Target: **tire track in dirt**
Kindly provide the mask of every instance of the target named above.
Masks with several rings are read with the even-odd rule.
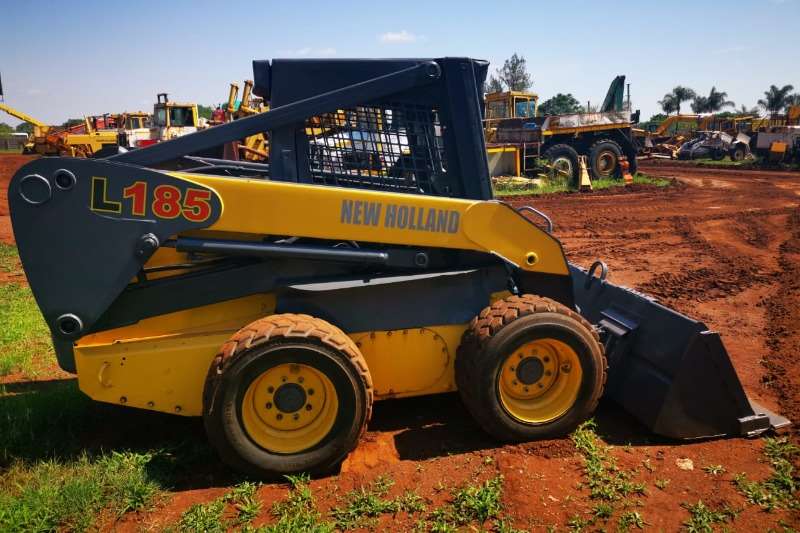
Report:
[[[781,269],[778,279],[778,287],[772,296],[764,302],[768,314],[767,337],[766,343],[770,351],[765,362],[767,370],[764,380],[776,393],[784,415],[795,421],[800,421],[800,343],[800,209],[796,209],[787,222],[787,239],[781,244],[779,262]],[[795,423],[791,430],[796,437],[800,437],[800,424]]]

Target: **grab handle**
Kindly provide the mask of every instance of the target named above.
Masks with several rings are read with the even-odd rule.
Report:
[[[530,206],[522,206],[516,210],[521,213],[524,212],[530,212],[537,215],[543,219],[544,219],[547,225],[546,233],[552,233],[554,226],[552,221],[548,215],[537,209]]]

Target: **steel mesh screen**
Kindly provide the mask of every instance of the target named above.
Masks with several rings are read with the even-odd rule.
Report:
[[[436,194],[436,178],[447,173],[441,126],[436,110],[426,106],[403,103],[374,106],[361,106],[349,109],[344,109],[307,119],[305,133],[309,143],[309,171],[314,183],[337,186],[380,189],[411,193]]]

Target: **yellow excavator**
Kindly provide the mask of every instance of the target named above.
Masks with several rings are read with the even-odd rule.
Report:
[[[500,441],[518,442],[566,435],[591,415],[602,396],[621,405],[652,432],[676,439],[757,435],[789,422],[747,399],[718,333],[642,294],[610,283],[607,266],[599,260],[587,269],[569,263],[547,215],[532,207],[515,208],[492,197],[483,130],[481,92],[489,63],[466,58],[362,60],[279,60],[254,62],[254,93],[270,102],[270,110],[107,159],[41,158],[20,168],[10,182],[8,197],[15,238],[30,287],[51,333],[60,366],[77,374],[81,390],[98,401],[203,419],[208,438],[226,464],[252,476],[273,477],[290,472],[329,472],[355,447],[369,422],[374,401],[458,391],[466,409],[483,429]],[[269,132],[269,164],[202,157],[198,153],[263,132]]]
[[[89,157],[108,146],[113,146],[117,144],[117,130],[98,130],[93,127],[89,119],[85,118],[82,123],[71,127],[59,127],[47,125],[31,116],[4,103],[0,103],[0,110],[33,126],[33,131],[23,150],[27,153],[33,153],[41,155],[65,155],[75,157]]]

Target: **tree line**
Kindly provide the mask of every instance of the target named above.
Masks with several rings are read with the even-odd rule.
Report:
[[[704,113],[716,113],[727,107],[735,108],[735,103],[727,99],[728,95],[723,91],[718,91],[714,85],[707,96],[699,94],[691,88],[680,86],[675,87],[658,102],[666,116],[672,113],[681,114],[681,104],[688,101],[693,112],[697,114]],[[800,93],[791,93],[794,89],[793,85],[788,84],[781,87],[772,84],[764,94],[764,98],[757,101],[758,106],[749,108],[744,104],[736,111],[743,114],[758,114],[761,108],[772,116],[777,115],[794,105],[800,105]]]
[[[733,108],[735,113],[758,115],[761,109],[773,116],[785,112],[791,105],[800,105],[800,93],[793,93],[794,87],[788,84],[781,87],[772,84],[764,94],[764,98],[758,100],[757,106],[748,108],[745,104],[735,110],[735,103],[728,99],[727,92],[718,90],[714,85],[706,96],[688,87],[676,86],[658,102],[665,115],[681,112],[681,104],[687,101],[695,114],[719,112],[726,108]],[[484,92],[527,91],[532,87],[533,81],[531,76],[527,71],[527,65],[525,57],[515,53],[507,60],[491,75],[485,85]],[[564,114],[586,112],[591,112],[595,110],[581,104],[571,93],[559,93],[540,104],[539,108],[541,115]],[[664,115],[654,115],[651,120],[664,119]]]

